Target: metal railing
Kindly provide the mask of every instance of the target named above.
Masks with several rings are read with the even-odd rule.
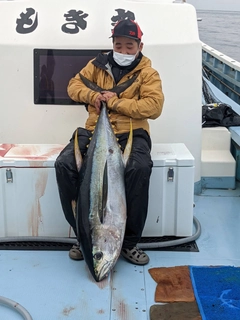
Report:
[[[233,100],[239,104],[240,102],[240,63],[218,51],[203,43],[202,44],[202,64],[204,70],[208,76],[210,81],[219,89]]]

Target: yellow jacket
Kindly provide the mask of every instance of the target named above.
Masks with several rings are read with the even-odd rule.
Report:
[[[107,105],[109,110],[110,120],[114,130],[115,134],[119,134],[129,132],[130,126],[130,118],[132,118],[133,129],[143,128],[145,130],[149,133],[149,125],[147,119],[155,119],[160,116],[163,107],[164,97],[162,90],[161,81],[158,72],[151,67],[151,61],[144,55],[137,66],[119,81],[118,85],[126,81],[130,78],[137,72],[139,72],[138,76],[131,86],[121,93],[119,97],[115,96],[110,99]],[[80,78],[79,73],[75,77],[70,80],[67,90],[69,95],[72,100],[88,104],[88,108],[89,116],[86,122],[85,128],[88,130],[93,131],[98,117],[94,105],[95,99],[100,93],[87,88]],[[116,86],[109,64],[99,64],[99,58],[90,61],[80,72],[85,77],[105,90],[109,90]],[[102,59],[106,62],[108,59]]]

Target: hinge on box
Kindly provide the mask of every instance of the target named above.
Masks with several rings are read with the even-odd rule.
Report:
[[[173,182],[174,176],[174,172],[173,168],[169,168],[168,171],[167,177],[167,181]]]
[[[13,175],[11,169],[6,169],[6,179],[7,183],[12,183],[13,181]]]

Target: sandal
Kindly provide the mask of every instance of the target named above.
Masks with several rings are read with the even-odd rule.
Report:
[[[73,245],[69,252],[69,257],[74,260],[83,260],[84,258],[82,253],[80,249],[80,245],[78,241],[77,243]]]
[[[121,252],[121,255],[130,262],[134,264],[140,265],[144,265],[148,263],[149,262],[149,258],[147,254],[145,252],[140,249],[136,247],[135,247],[131,249],[125,248],[123,248]]]

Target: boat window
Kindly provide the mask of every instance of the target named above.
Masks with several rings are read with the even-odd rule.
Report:
[[[34,49],[34,104],[67,105],[78,104],[70,99],[67,93],[67,87],[70,79],[76,75],[87,63],[90,60],[96,57],[99,52],[107,52],[110,50],[79,50],[57,49]]]

